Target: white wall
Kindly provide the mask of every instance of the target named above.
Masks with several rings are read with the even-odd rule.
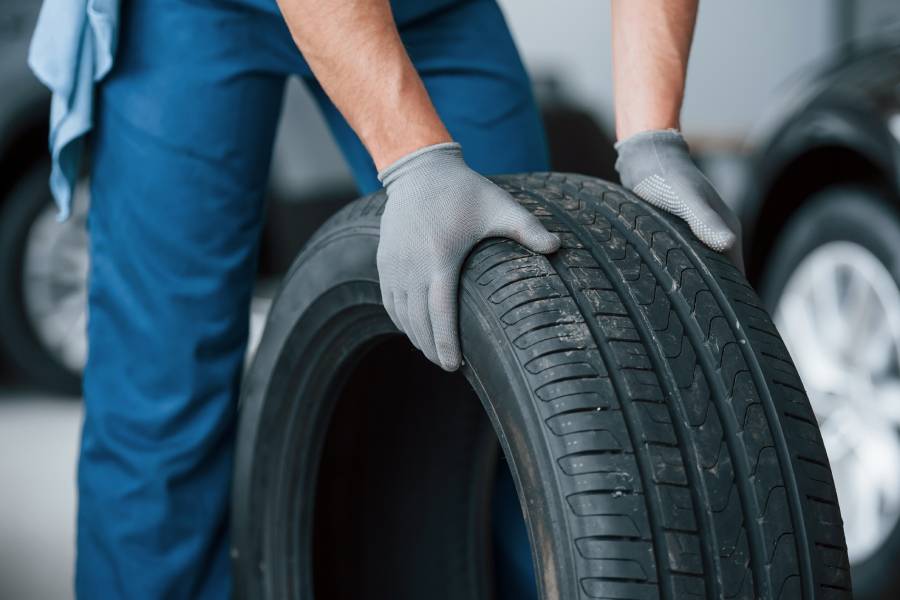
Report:
[[[697,141],[739,143],[775,97],[777,87],[805,64],[826,54],[837,38],[831,16],[836,0],[704,0],[701,4],[682,123],[695,149],[701,149]],[[612,105],[609,0],[500,0],[527,66],[533,75],[552,74],[580,106],[592,107],[597,118],[612,132]],[[351,176],[308,93],[296,82],[291,83],[273,158],[273,184],[287,196],[298,197],[347,182]]]
[[[836,41],[833,17],[834,2],[826,0],[707,0],[701,3],[683,116],[683,126],[690,136],[730,141],[741,139],[777,93],[777,88],[803,66],[826,55]],[[561,2],[542,0],[500,0],[528,68],[534,75],[550,71],[561,79],[565,88],[583,105],[596,107],[599,116],[609,124],[611,118],[612,96],[609,34],[610,30],[609,2],[597,0],[565,0]]]

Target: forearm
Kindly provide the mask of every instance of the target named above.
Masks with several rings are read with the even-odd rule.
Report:
[[[679,118],[684,92],[686,72],[699,0],[612,0],[612,30],[613,70],[617,139],[623,140],[640,131],[679,128]]]
[[[277,0],[294,39],[320,84],[367,148],[377,168],[381,170],[406,154],[422,147],[451,140],[405,50],[395,25],[388,0]]]

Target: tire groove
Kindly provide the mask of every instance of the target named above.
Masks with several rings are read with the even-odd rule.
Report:
[[[630,408],[626,408],[627,402],[623,403],[622,399],[629,398],[624,392],[623,383],[617,374],[615,368],[610,368],[615,363],[603,333],[595,323],[593,319],[586,319],[585,323],[590,331],[609,373],[609,377],[626,417],[623,418],[642,480],[652,481],[649,468],[646,462],[646,458],[642,459],[643,452],[639,451],[640,445],[633,431],[633,418],[627,416],[629,412],[633,412]],[[662,598],[674,598],[674,591],[667,577],[663,577],[660,567],[660,556],[668,556],[668,554],[662,554],[663,546],[667,546],[664,541],[661,527],[656,514],[647,505],[650,501],[646,494],[641,494],[645,499],[645,504],[652,534],[651,545],[654,549],[654,564]],[[581,294],[577,292],[567,278],[563,278],[564,283],[584,315],[591,314],[591,309]],[[569,268],[558,255],[549,257],[551,263],[557,271],[569,272]]]
[[[766,381],[764,373],[758,359],[750,349],[751,341],[739,324],[740,320],[718,284],[715,275],[710,271],[699,257],[693,245],[678,228],[667,219],[662,217],[653,207],[645,206],[670,233],[685,249],[685,255],[695,267],[721,310],[728,318],[728,323],[734,337],[742,341],[740,349],[746,363],[750,368],[753,379],[766,413],[768,425],[776,442],[776,448],[779,458],[780,467],[787,474],[783,479],[789,492],[789,503],[793,530],[799,539],[799,543],[795,545],[801,565],[802,575],[801,580],[802,596],[808,600],[813,600],[815,580],[813,572],[809,541],[804,523],[801,495],[788,444],[781,421],[776,413],[777,409]]]
[[[606,214],[610,223],[632,246],[640,256],[666,292],[672,306],[682,322],[685,334],[690,340],[695,349],[694,353],[709,384],[711,394],[726,430],[726,443],[737,473],[736,481],[742,505],[753,507],[756,514],[761,514],[755,496],[755,492],[750,486],[750,469],[745,454],[734,447],[738,440],[735,420],[726,417],[730,412],[725,409],[726,395],[722,381],[716,374],[717,370],[709,355],[703,351],[702,329],[692,316],[693,312],[685,298],[675,292],[683,286],[683,277],[688,268],[680,274],[680,282],[676,288],[672,274],[653,256],[649,247],[645,248],[639,240],[636,244],[634,231],[622,223],[623,219],[607,205],[592,198],[578,190],[573,190],[575,196],[593,206],[602,214]],[[748,539],[753,562],[764,568],[768,563],[764,553],[765,544],[762,532],[759,527],[747,526]],[[772,594],[772,582],[767,578],[763,579],[760,569],[751,569],[757,593],[763,596]],[[673,285],[665,285],[665,281],[673,281]]]
[[[570,288],[570,293],[577,303],[585,316],[585,321],[597,343],[598,347],[602,346],[601,353],[606,363],[610,378],[620,398],[626,398],[627,394],[622,393],[623,382],[619,381],[616,371],[613,367],[616,363],[608,346],[609,340],[596,322],[595,318],[587,318],[587,315],[594,315],[593,310],[583,297],[583,294]],[[662,586],[662,596],[666,598],[674,598],[674,591],[668,577],[662,577],[661,564],[668,564],[662,562],[661,557],[668,557],[668,545],[663,536],[657,532],[664,529],[658,521],[658,516],[649,504],[649,496],[644,496],[648,498],[648,515],[654,535],[654,546],[656,553],[656,567],[658,574],[658,578]],[[634,426],[628,421],[635,422],[639,419],[632,409],[620,400],[620,404],[626,415],[626,422],[629,434],[642,477],[649,485],[653,485],[652,469],[648,463],[650,458],[645,450],[641,452],[642,445],[633,432]],[[570,217],[553,204],[536,195],[531,195],[530,190],[521,190],[528,194],[565,225],[579,241],[590,253],[601,268],[603,264],[593,246],[584,239],[584,235]],[[610,268],[607,264],[606,273],[607,277],[613,284],[614,288],[618,286],[609,275]],[[624,298],[620,289],[615,289],[620,298]],[[563,262],[560,258],[556,257],[557,262]],[[626,303],[626,310],[631,313],[629,309]],[[634,314],[630,318],[634,322]],[[587,237],[593,237],[588,232]]]

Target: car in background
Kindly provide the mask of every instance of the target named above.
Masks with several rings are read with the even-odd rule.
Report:
[[[737,208],[744,224],[747,273],[769,309],[801,375],[821,429],[835,479],[845,527],[855,596],[859,600],[900,598],[900,432],[900,45],[896,34],[887,42],[873,42],[847,50],[834,62],[797,81],[796,89],[758,132],[746,194]],[[800,456],[795,467],[817,469]]]
[[[87,352],[85,328],[87,317],[88,238],[86,232],[90,187],[86,176],[77,184],[71,219],[60,225],[48,186],[47,127],[50,95],[31,73],[26,64],[28,45],[40,5],[39,0],[15,0],[0,3],[0,89],[6,90],[0,96],[0,353],[18,376],[45,389],[77,395]],[[311,234],[332,214],[357,195],[353,179],[314,101],[301,83],[293,79],[288,85],[273,155],[257,285],[250,316],[251,349],[258,341],[277,282]],[[552,78],[540,78],[535,87],[546,126],[553,168],[615,178],[613,142],[591,114],[572,103]]]

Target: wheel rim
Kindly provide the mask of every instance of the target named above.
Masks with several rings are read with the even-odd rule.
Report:
[[[822,245],[803,259],[789,278],[777,303],[774,318],[801,376],[820,426],[834,476],[844,522],[850,560],[854,563],[862,562],[874,554],[892,533],[900,519],[900,342],[900,292],[894,279],[879,259],[866,249],[855,243],[840,241]]]
[[[77,373],[83,369],[87,354],[86,328],[87,316],[88,238],[86,228],[89,194],[86,180],[77,185],[73,196],[71,218],[64,223],[57,222],[55,207],[51,202],[40,212],[29,230],[25,244],[22,269],[22,288],[26,318],[41,345],[60,363],[70,371]]]

